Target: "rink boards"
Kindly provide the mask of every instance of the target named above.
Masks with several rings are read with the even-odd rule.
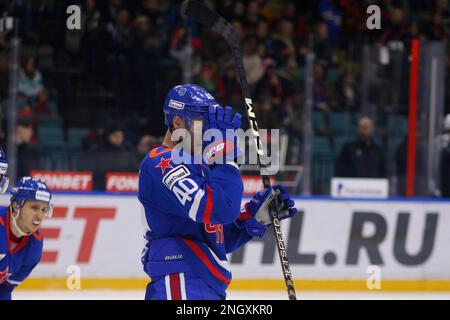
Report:
[[[292,272],[298,288],[302,290],[407,290],[450,291],[450,201],[433,201],[426,199],[357,200],[353,199],[341,200],[326,198],[306,198],[296,197],[296,205],[300,212],[292,221],[283,221],[282,228],[286,243]],[[79,275],[83,289],[135,289],[144,288],[148,280],[142,270],[140,257],[144,242],[142,209],[135,195],[119,195],[100,193],[71,194],[59,193],[54,196],[55,208],[53,218],[46,221],[42,229],[45,237],[44,250],[41,262],[22,287],[26,289],[66,289],[67,280]],[[253,240],[246,246],[229,257],[233,274],[232,288],[247,290],[283,289],[281,270],[273,236],[270,230],[262,240]],[[1,196],[2,205],[8,202],[8,196]]]

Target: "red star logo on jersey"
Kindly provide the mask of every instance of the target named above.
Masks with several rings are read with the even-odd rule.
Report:
[[[0,284],[1,284],[7,280],[12,274],[8,273],[9,269],[9,267],[5,267],[7,268],[3,271],[0,271]]]
[[[171,159],[171,158],[168,159],[162,158],[160,159],[160,163],[155,166],[155,168],[161,168],[162,174],[164,174],[165,170],[168,168],[173,168],[171,164],[170,165]]]

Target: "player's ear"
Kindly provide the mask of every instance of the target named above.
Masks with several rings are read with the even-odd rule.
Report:
[[[178,116],[174,116],[172,121],[172,125],[174,129],[184,128],[185,126],[184,127],[184,122],[182,118]]]
[[[19,204],[15,201],[13,202],[11,203],[13,204],[11,204],[14,211],[17,212],[21,209],[20,208]]]

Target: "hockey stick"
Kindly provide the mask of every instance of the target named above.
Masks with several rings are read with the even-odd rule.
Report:
[[[192,0],[185,0],[181,6],[180,13],[182,17],[191,19],[210,28],[224,37],[230,47],[236,68],[242,93],[246,106],[246,111],[253,138],[257,149],[257,163],[262,169],[261,158],[264,154],[262,148],[257,121],[252,105],[252,101],[240,50],[235,31],[231,24],[218,14],[207,7],[203,4]],[[281,230],[280,224],[275,206],[271,206],[270,210],[270,214],[277,244],[278,251],[289,300],[297,300],[293,280],[287,255],[287,251]],[[264,187],[267,188],[272,185],[268,176],[261,174]]]

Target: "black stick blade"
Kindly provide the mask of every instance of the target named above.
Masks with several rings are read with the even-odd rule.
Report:
[[[220,16],[216,13],[203,4],[199,2],[192,0],[187,0],[182,3],[180,10],[180,15],[184,18],[190,18],[199,23],[209,27],[212,27],[217,20]]]

